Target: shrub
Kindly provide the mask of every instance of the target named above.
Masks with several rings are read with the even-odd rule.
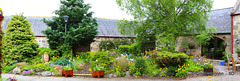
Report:
[[[128,53],[129,51],[130,46],[128,45],[120,45],[118,49],[118,52],[121,53]]]
[[[109,51],[104,51],[104,50],[100,52],[96,52],[95,55],[94,53],[91,59],[92,60],[91,67],[91,68],[95,67],[99,65],[105,67],[103,68],[108,69],[109,66],[108,65],[110,64]]]
[[[12,70],[18,65],[16,64],[13,65],[4,67],[3,70],[4,73],[7,73]]]
[[[120,57],[122,58],[117,59],[113,62],[115,67],[115,69],[117,73],[118,76],[125,76],[125,70],[126,72],[129,68],[129,64],[128,60],[124,57]]]
[[[72,63],[68,60],[64,58],[60,59],[55,62],[55,65],[59,65],[63,66],[70,65],[72,69],[73,68],[74,68]]]
[[[131,42],[127,39],[118,39],[114,40],[113,41],[111,40],[104,40],[100,42],[99,46],[100,50],[104,49],[105,50],[118,49],[120,45],[128,45],[132,44],[132,39]]]
[[[174,77],[175,76],[177,72],[175,71],[179,68],[176,66],[170,66],[168,67],[167,76]]]
[[[188,71],[187,72],[186,67],[189,66],[184,64],[183,66],[179,66],[178,68],[179,69],[175,71],[177,72],[175,76],[178,77],[184,78],[187,77]]]
[[[149,75],[151,77],[159,75],[160,69],[157,68],[159,68],[157,64],[156,65],[155,61],[153,61],[147,60],[146,63],[146,71]]]
[[[135,65],[136,71],[141,73],[142,74],[143,74],[146,68],[146,62],[145,61],[147,60],[143,59],[145,58],[140,57],[136,58],[135,63]]]
[[[139,56],[139,55],[142,51],[143,53],[142,48],[140,43],[136,43],[132,44],[129,48],[129,51],[130,53],[136,55],[134,56]]]
[[[160,67],[169,66],[174,66],[183,65],[187,60],[187,59],[189,56],[184,53],[178,52],[179,53],[174,53],[166,51],[161,51],[153,50],[155,51],[151,51],[150,54],[151,57],[153,57],[151,58],[155,60],[157,64],[159,64]]]
[[[14,15],[12,19],[11,17],[10,23],[8,23],[6,33],[4,34],[7,34],[3,36],[2,43],[3,46],[2,53],[5,64],[6,62],[7,64],[15,61],[16,60],[20,61],[19,62],[25,61],[29,61],[34,57],[32,56],[36,56],[37,54],[36,52],[39,45],[38,44],[35,39],[36,39],[33,32],[32,31],[31,25],[26,18],[21,14],[19,15]]]
[[[195,62],[192,58],[188,60],[185,64],[187,66],[185,70],[186,70],[190,72],[198,72],[203,70],[203,69],[196,61]]]

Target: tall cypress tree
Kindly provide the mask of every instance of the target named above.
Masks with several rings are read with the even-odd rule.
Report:
[[[30,24],[28,20],[21,14],[17,15],[13,15],[13,19],[12,17],[9,24],[8,22],[8,24],[5,35],[3,37],[3,42],[2,40],[3,48],[3,58],[5,63],[10,63],[16,60],[21,61],[28,61],[32,58],[37,54],[36,52],[39,45],[38,44],[35,37]]]
[[[82,46],[86,46],[91,44],[90,43],[94,41],[93,39],[94,39],[97,33],[97,23],[95,18],[92,18],[92,16],[93,12],[87,11],[92,7],[88,4],[84,4],[82,0],[61,0],[61,5],[59,9],[59,10],[54,11],[55,14],[59,16],[56,17],[56,16],[52,18],[52,20],[43,19],[43,20],[50,28],[47,29],[42,32],[47,35],[45,36],[48,38],[48,42],[50,46],[51,49],[57,49],[59,46],[64,45],[67,43],[71,46],[73,51],[76,52],[76,49]],[[65,23],[63,17],[65,15],[69,16],[67,24],[67,34],[65,34]]]

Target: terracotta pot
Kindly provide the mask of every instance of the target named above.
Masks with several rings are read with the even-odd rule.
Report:
[[[100,70],[102,71],[92,71],[92,78],[94,78],[94,76],[98,76],[96,77],[100,78],[100,76],[104,77],[104,70]]]
[[[72,75],[71,77],[73,77],[73,71],[74,70],[62,70],[62,74],[66,76],[64,77],[68,77],[68,75]]]
[[[49,57],[48,53],[44,53],[44,57],[43,55],[44,59],[44,62],[48,62],[49,61]]]

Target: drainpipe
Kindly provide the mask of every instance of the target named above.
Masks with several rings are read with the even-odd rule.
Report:
[[[233,53],[233,15],[231,15],[231,57]]]

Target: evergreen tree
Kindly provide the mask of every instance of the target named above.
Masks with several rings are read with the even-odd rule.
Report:
[[[37,54],[36,52],[39,45],[38,44],[35,39],[37,37],[35,37],[30,24],[26,18],[21,14],[17,15],[13,15],[13,19],[12,17],[9,24],[8,22],[8,24],[5,35],[4,34],[2,43],[3,47],[3,58],[5,63],[7,63],[7,64],[17,60],[20,61],[29,61]]]
[[[45,36],[48,38],[48,42],[50,46],[51,49],[54,49],[63,48],[60,46],[64,45],[65,47],[67,43],[68,44],[73,47],[71,47],[75,55],[75,53],[77,48],[81,47],[79,46],[84,46],[91,45],[89,44],[95,40],[92,39],[94,39],[97,33],[97,23],[95,18],[92,18],[92,16],[93,12],[87,11],[92,7],[88,4],[84,4],[82,0],[61,0],[61,5],[59,9],[59,10],[54,11],[55,14],[59,16],[56,17],[56,16],[51,19],[52,20],[43,19],[43,20],[50,28],[47,29],[42,32],[47,35]],[[65,15],[69,16],[67,24],[67,33],[65,36],[65,22],[63,18]],[[68,51],[64,49],[64,51],[62,50],[59,51],[63,51],[61,52]]]

